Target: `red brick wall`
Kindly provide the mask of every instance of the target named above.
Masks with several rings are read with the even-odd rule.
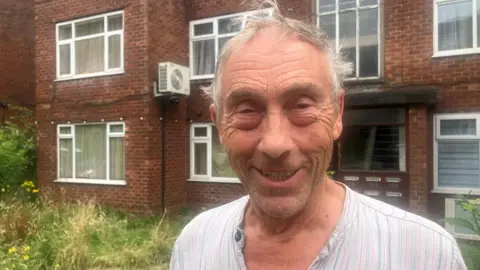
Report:
[[[10,102],[33,106],[35,101],[34,88],[34,58],[35,34],[34,5],[32,0],[1,0],[0,5],[0,100],[7,100]]]
[[[36,35],[37,42],[36,53],[37,86],[36,90],[38,121],[38,177],[41,188],[57,191],[64,190],[67,198],[74,199],[89,197],[97,198],[101,202],[132,211],[145,212],[159,212],[161,208],[161,160],[162,162],[160,103],[153,98],[152,85],[157,79],[157,66],[159,61],[173,61],[186,64],[187,39],[187,30],[182,4],[171,4],[171,1],[138,1],[134,0],[112,1],[84,1],[62,0],[36,3],[37,28]],[[56,124],[86,122],[117,121],[121,118],[126,122],[125,150],[126,156],[126,176],[127,186],[104,186],[81,184],[66,184],[52,183],[56,176],[57,165],[56,142]],[[125,74],[55,82],[55,23],[116,10],[124,10],[124,58]],[[166,169],[167,204],[182,204],[186,199],[184,193],[187,131],[186,110],[183,101],[176,105],[169,104],[167,108],[167,164]]]

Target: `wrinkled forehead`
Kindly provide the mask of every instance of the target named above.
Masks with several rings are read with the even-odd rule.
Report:
[[[315,88],[319,91],[331,92],[331,75],[327,55],[311,44],[302,40],[297,35],[287,35],[279,29],[273,28],[262,30],[253,39],[238,47],[233,51],[223,67],[220,97],[223,104],[226,100],[226,98],[234,92],[240,90],[257,91],[261,94],[269,96],[281,95],[285,91],[291,89],[293,85],[302,85],[302,88]]]

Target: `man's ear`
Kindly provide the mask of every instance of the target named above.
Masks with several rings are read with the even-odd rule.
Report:
[[[211,120],[215,125],[217,129],[219,139],[221,144],[223,144],[222,135],[221,137],[222,132],[221,128],[218,124],[217,120],[219,120],[217,117],[217,112],[216,108],[214,104],[211,104],[209,107],[210,114]]]
[[[337,140],[340,136],[342,132],[343,128],[343,121],[344,101],[344,91],[342,88],[340,92],[338,95],[337,102],[336,106],[337,106],[336,118],[333,132],[334,140]]]

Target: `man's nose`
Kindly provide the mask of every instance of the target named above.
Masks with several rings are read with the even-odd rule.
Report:
[[[289,122],[287,118],[283,115],[283,112],[274,112],[268,114],[265,120],[264,125],[262,132],[262,137],[260,142],[258,146],[258,150],[269,157],[274,159],[279,158],[288,154],[294,147],[294,143],[290,136],[292,127],[289,126]]]

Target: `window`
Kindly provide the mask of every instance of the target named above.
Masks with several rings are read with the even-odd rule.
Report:
[[[267,9],[260,11],[260,14],[255,14],[254,11],[250,12],[238,13],[229,15],[193,21],[190,22],[190,61],[191,79],[209,79],[214,77],[215,65],[217,60],[217,56],[227,41],[240,32],[248,21],[249,17],[254,16],[271,16],[274,9]]]
[[[124,146],[125,127],[123,123],[117,122],[105,124],[59,125],[57,129],[58,143],[58,182],[65,182],[96,183],[101,184],[125,184],[125,151]]]
[[[406,171],[405,123],[405,109],[377,109],[349,110],[344,112],[344,130],[342,135],[341,152],[341,166],[342,170],[347,170],[370,171],[376,170],[385,171]]]
[[[458,204],[458,200],[451,198],[445,198],[445,218],[456,218],[465,219],[471,222],[474,222],[470,213],[464,210],[460,204]],[[480,236],[479,236],[472,230],[461,227],[457,227],[453,225],[446,223],[445,226],[446,230],[456,237],[461,239],[472,240],[480,240]],[[474,203],[473,199],[471,202]]]
[[[56,26],[57,78],[74,78],[85,77],[123,72],[123,31],[124,27],[123,18],[123,12],[115,12],[102,15],[61,23]]]
[[[434,56],[444,56],[474,53],[480,53],[479,43],[480,36],[480,0],[434,0]]]
[[[479,157],[480,141],[480,133],[478,127],[480,114],[449,114],[447,115],[437,115],[435,118],[435,125],[434,160],[435,168],[434,191],[444,193],[467,193],[472,190],[472,194],[480,192],[480,161]]]
[[[194,124],[191,126],[190,161],[190,181],[197,181],[222,182],[240,183],[235,173],[231,168],[227,154],[220,143],[216,127],[210,124]]]
[[[380,77],[380,50],[380,25],[380,10],[378,4],[379,0],[317,0],[317,25],[326,32],[331,45],[337,52],[341,48],[350,62],[353,63],[354,70],[347,79],[353,80],[358,79],[374,79]]]

